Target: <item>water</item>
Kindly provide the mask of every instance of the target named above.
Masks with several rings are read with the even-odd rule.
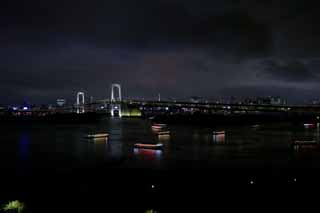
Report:
[[[319,169],[320,165],[320,151],[316,149],[293,149],[291,143],[295,140],[308,140],[319,139],[319,128],[305,128],[301,125],[262,125],[258,127],[245,126],[198,127],[186,125],[168,125],[171,135],[157,136],[151,126],[150,121],[141,119],[123,119],[111,118],[95,124],[65,124],[1,125],[2,135],[0,146],[0,167],[2,177],[1,186],[3,190],[2,196],[6,199],[20,197],[33,200],[42,198],[39,194],[34,195],[35,192],[50,193],[59,189],[59,194],[75,195],[82,192],[87,195],[91,187],[97,187],[102,190],[106,188],[110,191],[113,186],[118,188],[113,191],[123,190],[134,182],[138,183],[142,186],[134,189],[139,192],[143,191],[148,194],[150,184],[158,183],[160,186],[166,179],[162,175],[167,171],[218,171],[222,168],[230,171],[243,169],[250,170],[256,169],[278,171],[291,169],[295,170],[308,168]],[[164,150],[148,150],[134,149],[133,145],[138,142],[160,143],[164,144]],[[90,141],[84,138],[85,134],[106,132],[110,134],[107,140]],[[223,136],[212,136],[212,130],[223,130],[227,133]],[[175,184],[182,183],[181,177],[177,175]],[[52,187],[43,192],[43,186],[47,187],[52,184]],[[118,173],[114,171],[127,171],[124,173]],[[175,178],[171,174],[170,181]],[[250,179],[243,181],[249,183]],[[205,181],[205,177],[200,179]]]
[[[310,154],[316,151],[311,150],[308,156],[304,156],[303,150],[294,151],[290,145],[295,140],[310,140],[319,138],[319,128],[307,128],[289,125],[285,126],[269,125],[256,127],[248,126],[227,126],[214,128],[177,125],[169,127],[170,135],[157,136],[149,121],[140,119],[108,119],[96,124],[61,124],[53,125],[45,124],[1,126],[3,133],[0,145],[0,169],[10,168],[20,172],[28,172],[28,168],[44,168],[67,169],[73,167],[89,167],[97,164],[110,163],[115,163],[117,167],[164,169],[176,167],[241,167],[261,167],[267,165],[277,167],[288,167],[300,165],[309,166],[318,165],[319,155]],[[133,145],[138,142],[157,143],[163,143],[165,149],[156,151],[134,149]],[[84,138],[85,134],[104,132],[111,134],[107,140],[101,140],[91,141]],[[212,131],[217,129],[226,131],[225,135],[212,136]]]

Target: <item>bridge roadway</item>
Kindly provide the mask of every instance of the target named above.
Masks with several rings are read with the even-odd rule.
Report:
[[[320,113],[320,105],[282,105],[260,104],[236,104],[216,103],[209,102],[205,103],[182,102],[176,101],[156,101],[134,100],[124,100],[120,101],[113,102],[113,103],[126,105],[130,107],[159,108],[164,108],[168,107],[171,109],[183,109],[181,108],[190,109],[208,110],[217,111],[228,111],[232,112],[239,111],[249,111],[254,112],[252,111],[265,112],[291,112],[300,113],[298,112],[305,113]],[[101,100],[91,104],[100,104],[104,103],[106,104],[110,104],[110,100]]]

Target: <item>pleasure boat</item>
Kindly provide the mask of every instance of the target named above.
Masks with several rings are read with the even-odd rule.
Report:
[[[225,133],[225,131],[213,131],[213,135],[224,135]]]
[[[302,140],[297,140],[293,142],[293,145],[320,145],[320,143],[318,141],[314,140],[308,140],[300,141]]]
[[[109,134],[105,133],[102,133],[98,134],[89,134],[86,136],[85,137],[89,139],[90,139],[105,138],[109,136]]]
[[[141,143],[138,143],[134,144],[135,149],[136,148],[149,149],[162,149],[163,145],[164,144],[157,143],[159,144],[149,144]]]
[[[152,127],[154,129],[162,129],[168,126],[165,124],[153,124]]]

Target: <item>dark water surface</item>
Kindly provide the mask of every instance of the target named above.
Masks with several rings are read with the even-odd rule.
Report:
[[[132,211],[144,212],[146,210],[156,208],[161,212],[169,212],[160,209],[169,206],[155,201],[152,197],[158,198],[187,195],[192,192],[216,191],[222,187],[230,189],[245,188],[251,185],[259,187],[276,185],[288,187],[302,182],[306,184],[315,180],[320,166],[320,150],[315,147],[304,149],[294,149],[290,144],[295,140],[319,140],[319,127],[306,128],[302,125],[279,124],[275,125],[262,125],[258,127],[241,126],[198,127],[186,125],[173,125],[168,127],[171,132],[170,136],[157,136],[148,120],[136,119],[110,119],[94,124],[37,124],[1,125],[0,160],[2,200],[19,199],[24,200],[29,206],[30,212],[40,211],[50,206],[46,211],[63,211],[64,207],[68,209],[91,209],[93,213],[102,208],[121,207],[132,204]],[[133,145],[138,142],[159,143],[164,143],[164,150],[148,150],[134,149]],[[87,134],[105,132],[111,134],[107,140],[90,141],[82,137]],[[212,130],[226,130],[225,136],[213,137]],[[117,206],[108,196],[117,201],[122,201],[122,205]],[[313,174],[310,180],[310,170]],[[138,202],[141,198],[145,202]],[[106,207],[105,202],[109,203]]]

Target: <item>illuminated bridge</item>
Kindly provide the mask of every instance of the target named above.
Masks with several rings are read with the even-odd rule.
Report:
[[[79,101],[79,97],[77,97],[77,112],[83,112],[87,110],[94,111],[103,110],[111,114],[111,116],[120,116],[148,114],[151,115],[161,113],[172,114],[195,113],[193,112],[220,114],[244,114],[248,113],[252,114],[257,113],[273,113],[300,114],[298,113],[307,114],[320,114],[320,106],[312,105],[282,105],[260,104],[230,104],[210,102],[201,103],[187,102],[169,101],[151,100],[147,101],[143,100],[124,100],[122,97],[121,88],[121,84],[111,84],[111,98],[109,99],[99,100],[92,103],[85,104],[84,102],[80,103]],[[85,95],[81,91],[80,94]],[[117,92],[117,98],[116,95],[116,90]]]
[[[320,106],[314,105],[282,105],[260,104],[234,104],[212,103],[195,103],[189,102],[167,101],[156,101],[134,100],[123,100],[112,103],[126,106],[130,108],[137,108],[140,110],[153,110],[155,111],[160,110],[182,112],[192,112],[196,111],[218,113],[218,112],[229,113],[237,113],[260,112],[284,112],[307,113],[320,113]],[[111,104],[110,100],[101,100],[91,104],[99,104],[103,103],[107,104]]]
[[[120,84],[111,84],[111,94],[110,99],[105,99],[87,103],[85,101],[85,96],[84,92],[78,92],[76,98],[76,105],[65,107],[58,107],[50,109],[35,109],[29,110],[35,113],[44,113],[67,112],[75,112],[79,114],[87,112],[96,112],[108,114],[111,116],[143,116],[141,115],[150,116],[161,114],[171,115],[174,114],[193,114],[195,113],[229,115],[254,114],[301,115],[311,115],[319,120],[320,116],[320,105],[282,105],[260,104],[231,104],[211,102],[196,103],[192,102],[174,101],[147,100],[124,100],[122,96]]]

